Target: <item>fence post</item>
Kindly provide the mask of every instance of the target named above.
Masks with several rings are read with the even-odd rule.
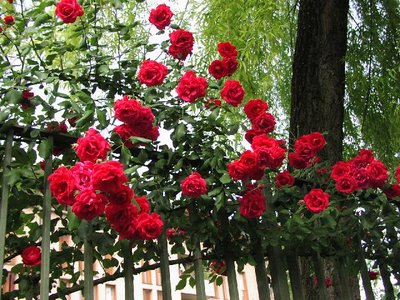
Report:
[[[93,251],[92,236],[93,230],[91,222],[86,220],[82,220],[82,222],[86,228],[84,239],[84,254],[83,252],[84,258],[84,296],[85,300],[93,300],[94,296],[93,287],[94,289],[93,280]]]
[[[292,249],[293,250],[287,250],[286,253],[286,259],[288,266],[289,275],[291,288],[293,297],[295,296],[297,300],[304,300],[304,293],[302,284],[301,279],[301,275],[299,266],[299,262],[298,258],[297,251]]]
[[[133,260],[132,249],[133,241],[126,240],[122,240],[121,243],[122,251],[124,258],[124,262],[123,264],[124,268],[125,290],[125,300],[134,300],[134,281],[133,268],[134,264]]]
[[[202,259],[200,244],[199,240],[195,236],[195,246],[193,256],[194,254],[194,267],[195,271],[196,289],[196,296],[198,300],[205,300],[206,298],[204,273]],[[189,215],[191,223],[194,224],[196,220],[196,209],[195,204],[193,201],[189,206]]]
[[[40,279],[40,299],[45,300],[49,299],[50,285],[50,236],[51,214],[51,193],[49,187],[48,177],[52,172],[52,156],[51,152],[53,147],[53,136],[49,134],[48,141],[50,153],[45,159],[44,182],[45,192],[43,201],[42,232],[41,250],[42,252],[41,256]]]
[[[230,300],[239,300],[239,295],[238,291],[236,273],[236,269],[232,251],[234,248],[232,245],[228,230],[229,226],[229,221],[227,213],[225,209],[221,208],[220,212],[222,227],[224,230],[223,236],[224,248],[224,256],[227,271],[228,283],[229,292]]]
[[[261,243],[260,239],[257,235],[257,221],[253,219],[249,221],[252,244],[252,249],[254,253],[254,257],[256,264],[255,269],[257,285],[259,298],[261,300],[270,300],[270,295],[269,284],[265,264],[264,250]]]
[[[319,292],[319,296],[321,300],[325,300],[329,299],[327,289],[325,283],[325,274],[324,270],[323,263],[319,254],[319,253],[314,252],[312,256],[313,263],[315,272],[317,279],[317,284]]]
[[[172,295],[170,278],[169,261],[168,246],[166,236],[166,218],[164,214],[162,214],[162,218],[164,223],[163,230],[162,234],[159,239],[159,243],[161,248],[160,257],[160,265],[161,277],[162,291],[163,299],[166,300],[172,300]]]
[[[358,238],[354,238],[358,248],[357,250],[358,254],[358,262],[360,270],[360,272],[367,300],[375,300],[375,298],[368,273],[368,270],[365,259],[364,251],[362,247],[360,239],[357,237]]]
[[[13,134],[13,130],[9,129],[6,139],[5,146],[5,151],[3,163],[2,193],[1,199],[0,212],[0,300],[1,300],[2,296],[2,291],[3,269],[4,262],[5,244],[5,240],[7,220],[8,201],[9,195],[9,189],[7,173],[8,173],[8,168],[11,161],[12,152]]]

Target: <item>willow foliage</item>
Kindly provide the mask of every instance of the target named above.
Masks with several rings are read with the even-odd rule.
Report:
[[[208,62],[216,58],[215,53],[217,43],[228,40],[238,47],[240,67],[234,76],[244,85],[248,98],[261,97],[271,103],[283,104],[284,109],[288,111],[290,100],[291,60],[293,49],[295,30],[295,7],[291,0],[266,1],[250,0],[240,0],[228,2],[219,0],[202,0],[203,6],[200,21],[204,46],[208,55]]]
[[[358,0],[353,2],[350,19],[347,62],[347,94],[346,109],[348,114],[345,124],[347,135],[373,148],[387,164],[396,164],[392,157],[400,154],[400,23],[400,4],[398,0]]]

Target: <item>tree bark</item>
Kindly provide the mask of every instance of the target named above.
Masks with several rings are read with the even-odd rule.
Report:
[[[342,159],[343,145],[344,98],[345,86],[345,58],[347,47],[347,16],[349,9],[349,0],[300,0],[297,34],[294,59],[291,92],[290,143],[292,145],[298,136],[316,131],[326,133],[327,144],[320,157],[332,164]],[[311,268],[309,259],[301,262],[302,269],[302,280],[304,285],[305,299],[319,299],[311,279]],[[356,288],[353,299],[358,299]],[[330,299],[334,298],[333,290],[330,294]]]
[[[341,159],[342,152],[344,108],[345,74],[345,57],[347,46],[347,15],[349,8],[349,0],[301,0],[298,19],[298,26],[293,68],[291,106],[290,131],[291,143],[298,136],[315,131],[326,133],[327,145],[322,157],[333,163]]]

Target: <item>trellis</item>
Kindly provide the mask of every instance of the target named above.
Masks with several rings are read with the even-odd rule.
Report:
[[[204,280],[203,260],[212,259],[201,254],[201,242],[197,240],[193,256],[174,260],[169,259],[165,227],[159,241],[161,250],[159,254],[160,262],[138,268],[134,267],[131,241],[123,241],[122,247],[123,255],[123,270],[96,280],[93,277],[93,244],[88,233],[84,241],[84,286],[74,286],[65,290],[68,294],[83,289],[85,299],[93,299],[93,287],[98,284],[124,277],[125,281],[125,299],[134,300],[133,276],[141,272],[157,268],[161,269],[163,299],[172,300],[169,266],[175,264],[186,262],[194,263],[197,299],[206,299]],[[259,238],[256,233],[256,221],[252,220],[250,233],[255,261],[255,268],[259,299],[268,300],[272,297],[285,300],[294,299],[303,299],[304,294],[302,289],[298,259],[299,252],[294,249],[284,249],[280,246],[269,246],[264,252]],[[6,229],[9,193],[8,174],[12,157],[12,147],[15,139],[46,140],[50,146],[57,145],[70,145],[76,141],[75,137],[64,134],[41,131],[37,137],[32,137],[33,128],[4,125],[0,127],[1,138],[4,142],[3,170],[0,219],[0,266],[4,265]],[[40,300],[57,299],[57,294],[50,294],[50,233],[51,211],[51,195],[48,184],[47,179],[52,171],[52,159],[51,155],[46,159],[45,170],[45,190],[43,200],[42,233],[41,247],[42,251],[42,261],[40,271]],[[227,267],[227,276],[230,299],[235,300],[239,299],[234,253],[233,254],[234,244],[226,230],[223,238],[227,248],[224,259]],[[354,242],[358,247],[357,252],[359,268],[367,300],[374,299],[374,294],[372,289],[361,241],[359,240]],[[321,259],[320,253],[313,253],[312,259],[317,280],[320,299],[328,299],[328,293],[325,285],[324,268]],[[349,275],[346,269],[344,259],[338,257],[336,267],[339,274],[339,282],[345,299],[352,299],[349,287]],[[390,274],[385,266],[380,267],[385,288],[393,290],[390,280]],[[221,208],[220,215],[224,229],[229,227],[229,218],[225,210]],[[267,279],[267,271],[265,265],[266,257],[269,262],[269,269],[272,282],[273,295],[270,294],[270,285]],[[191,221],[196,218],[196,207],[191,204],[189,212]],[[275,216],[272,203],[268,203],[268,214],[273,220]],[[88,231],[92,230],[90,222],[85,221]],[[290,289],[287,276],[289,270],[290,282]],[[267,199],[271,198],[266,189]],[[0,282],[4,279],[1,271]]]

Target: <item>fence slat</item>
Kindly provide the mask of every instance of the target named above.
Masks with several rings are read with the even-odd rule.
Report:
[[[237,286],[236,269],[232,251],[236,248],[231,244],[231,238],[228,229],[230,225],[227,213],[225,209],[221,209],[220,212],[221,223],[224,230],[223,234],[224,236],[223,240],[224,244],[224,258],[226,266],[227,272],[228,282],[229,294],[230,300],[239,300],[238,285]]]
[[[351,299],[350,281],[349,272],[348,274],[346,258],[344,257],[340,257],[335,260],[335,268],[338,274],[340,286],[340,291],[341,289],[342,293],[343,300],[351,300],[352,298]]]
[[[92,231],[93,231],[91,222],[86,220],[81,221],[86,224],[86,234],[84,238],[84,296],[85,300],[93,300],[94,296],[93,287],[94,289],[93,280],[93,252],[92,235]]]
[[[256,264],[255,269],[257,285],[258,293],[260,300],[270,300],[270,292],[266,269],[265,264],[264,250],[262,247],[261,242],[258,236],[256,231],[257,227],[257,221],[253,218],[250,223],[250,230],[252,243],[252,247]]]
[[[3,271],[5,248],[5,240],[7,220],[8,201],[9,195],[9,187],[7,174],[8,172],[8,167],[11,161],[12,153],[13,134],[13,130],[11,128],[7,134],[5,145],[5,151],[3,165],[2,190],[1,203],[0,208],[0,300],[1,300],[2,296],[2,289]]]
[[[47,300],[49,296],[50,292],[50,238],[51,212],[51,193],[49,187],[49,183],[47,179],[52,172],[52,156],[51,151],[45,162],[44,179],[44,183],[45,193],[43,201],[42,231],[42,235],[41,248],[42,249],[40,273],[40,300]],[[53,147],[53,137],[51,134],[48,138],[48,143],[51,150]]]
[[[168,247],[166,235],[166,219],[164,215],[162,215],[163,221],[164,221],[164,225],[162,234],[159,239],[159,243],[161,248],[160,255],[160,264],[161,278],[162,290],[163,300],[172,300],[172,294],[170,278],[169,261]]]
[[[388,300],[394,300],[395,298],[393,286],[390,279],[391,275],[389,271],[388,270],[386,263],[384,262],[382,258],[381,257],[378,261],[379,267],[380,272],[385,291],[385,299]]]
[[[320,253],[313,253],[312,258],[315,272],[317,279],[317,283],[319,294],[319,299],[324,300],[325,300],[329,299],[327,289],[325,283],[325,273],[323,263],[319,254]]]
[[[134,300],[134,277],[133,270],[134,264],[133,260],[132,249],[133,241],[125,240],[121,240],[122,246],[122,250],[124,258],[124,268],[125,290],[125,300]]]
[[[368,273],[368,268],[366,264],[364,251],[361,245],[361,241],[357,238],[353,238],[356,243],[358,248],[358,262],[361,276],[366,297],[367,300],[375,300],[375,297],[373,291]]]
[[[286,251],[286,259],[288,267],[290,282],[292,293],[294,295],[296,295],[296,300],[304,300],[304,293],[303,286],[301,280],[301,275],[297,253],[295,250],[293,251]]]
[[[205,300],[206,298],[205,286],[205,282],[203,266],[201,252],[200,243],[196,237],[195,236],[196,241],[195,242],[195,248],[193,253],[194,257],[195,281],[196,279],[196,298],[199,300]],[[196,219],[196,208],[194,202],[192,202],[189,206],[189,217],[192,224],[192,225],[195,223]]]

